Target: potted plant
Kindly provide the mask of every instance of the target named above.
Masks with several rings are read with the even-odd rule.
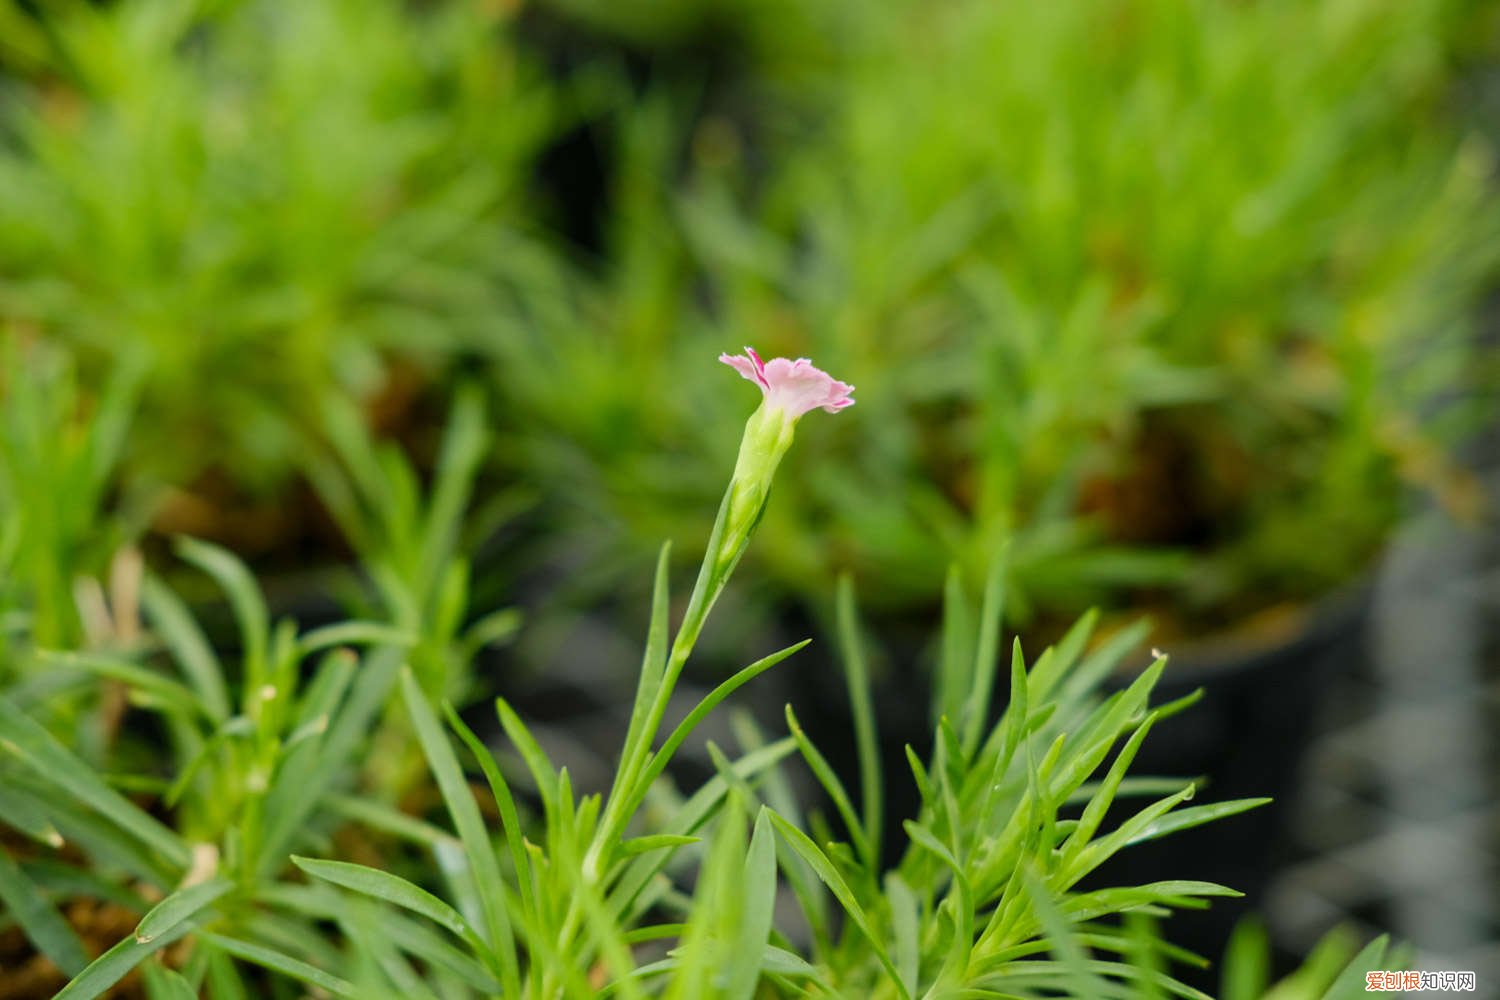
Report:
[[[511,20],[494,4],[319,1],[288,11],[267,3],[4,6],[5,35],[29,56],[26,75],[7,78],[0,122],[0,177],[7,192],[0,219],[0,322],[71,355],[86,394],[101,393],[117,371],[134,370],[142,383],[119,469],[127,488],[156,487],[155,525],[163,532],[189,531],[287,562],[316,518],[296,475],[331,395],[354,401],[385,434],[433,424],[420,405],[477,335],[505,312],[505,287],[544,253],[531,231],[545,214],[528,199],[532,168],[562,113],[556,90],[516,47]]]

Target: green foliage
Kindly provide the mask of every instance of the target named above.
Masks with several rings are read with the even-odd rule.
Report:
[[[13,636],[26,633],[43,646],[82,642],[86,630],[74,592],[77,577],[102,575],[111,555],[140,530],[143,513],[138,495],[113,496],[138,387],[137,375],[127,368],[115,371],[98,395],[81,389],[75,367],[65,353],[0,332],[0,679],[7,673],[4,651]]]
[[[1452,115],[1452,60],[1473,56],[1478,3],[1177,0],[819,4],[683,0],[646,12],[585,0],[552,0],[530,27],[586,23],[657,57],[717,30],[744,43],[734,65],[653,78],[636,105],[573,97],[617,127],[600,258],[571,269],[537,239],[529,171],[568,109],[522,55],[507,4],[383,0],[0,3],[0,520],[0,918],[70,978],[60,997],[98,997],[136,969],[150,1000],[333,997],[892,998],[1201,997],[1175,976],[1204,960],[1170,945],[1171,925],[1234,889],[1200,881],[1100,886],[1100,866],[1131,845],[1232,818],[1266,799],[1193,804],[1194,784],[1134,776],[1141,745],[1195,698],[1152,706],[1161,658],[1104,697],[1144,627],[1096,637],[1092,612],[1037,658],[1002,643],[1002,624],[1162,585],[1184,585],[1183,612],[1209,616],[1338,584],[1367,560],[1414,483],[1461,509],[1472,499],[1446,456],[1482,409],[1469,397],[1494,374],[1467,326],[1499,247],[1489,152]],[[488,727],[459,712],[483,690],[475,654],[515,633],[520,617],[470,565],[499,524],[536,500],[534,519],[573,560],[572,594],[617,582],[649,539],[704,530],[708,548],[675,630],[670,547],[660,549],[636,697],[609,787],[585,789],[503,697]],[[758,562],[781,589],[813,595],[841,567],[831,630],[846,672],[857,774],[841,774],[792,705],[780,739],[734,717],[736,756],[708,742],[713,776],[685,796],[672,761],[731,696],[807,644],[766,652],[685,707],[673,695],[754,530]],[[180,538],[172,551],[222,593],[227,635],[135,551],[159,483],[239,491],[279,485],[302,473],[358,557],[346,619],[307,630],[275,614],[252,570],[228,549]],[[706,518],[750,398],[731,372],[702,377],[707,359],[748,339],[774,352],[810,355],[859,386],[859,408],[801,433],[843,442],[844,461],[793,455],[763,519]],[[881,740],[852,578],[865,578],[875,607],[933,605],[927,586],[947,565],[931,705],[934,746],[904,749],[921,805],[890,845]],[[1401,953],[1331,936],[1292,977],[1272,984],[1265,933],[1247,925],[1230,943],[1222,974],[1225,1000],[1341,1000]],[[441,441],[417,424],[451,370],[478,358],[496,391],[458,387]],[[72,917],[79,907],[118,907],[131,930],[118,942],[91,939]],[[416,459],[380,436],[379,397],[398,410]]]
[[[281,931],[267,936],[269,906],[283,906],[276,897],[290,848],[322,845],[342,815],[330,793],[348,784],[413,637],[377,623],[350,622],[336,627],[340,646],[330,652],[328,630],[297,634],[292,622],[271,624],[262,596],[243,565],[222,549],[183,540],[180,555],[215,579],[229,598],[239,629],[237,663],[217,654],[179,597],[157,580],[147,580],[142,599],[151,634],[139,648],[100,652],[42,652],[42,663],[51,674],[123,687],[133,705],[156,716],[167,742],[148,754],[132,743],[100,749],[110,768],[130,768],[135,773],[103,775],[38,722],[47,690],[20,684],[0,698],[0,819],[40,843],[26,858],[0,860],[0,899],[39,948],[76,977],[61,996],[95,997],[148,957],[185,935],[195,934],[195,982],[221,954],[256,959],[214,943],[228,940],[251,950],[303,941],[294,954],[275,953],[281,964],[327,963],[328,950],[298,915],[280,914]],[[104,898],[142,916],[132,936],[81,968],[82,948],[56,907],[70,899]],[[118,792],[116,784],[150,794],[150,811]],[[175,989],[165,972],[152,974],[158,991]],[[379,817],[382,808],[368,802],[363,813]],[[349,646],[370,645],[362,657]],[[237,979],[226,965],[217,975]]]
[[[167,734],[164,748],[134,744],[130,726],[80,753],[47,728],[50,686],[22,682],[0,695],[0,819],[25,840],[0,850],[0,905],[36,948],[73,977],[58,995],[77,1000],[101,995],[138,966],[151,996],[291,996],[305,986],[333,996],[758,998],[814,995],[888,998],[1201,995],[1173,979],[1172,964],[1201,962],[1138,921],[1236,894],[1225,886],[1185,880],[1100,888],[1084,881],[1120,849],[1252,809],[1265,799],[1186,806],[1195,786],[1174,784],[1112,825],[1113,806],[1163,787],[1126,778],[1151,727],[1190,705],[1194,697],[1151,708],[1160,659],[1122,690],[1101,698],[1098,685],[1141,640],[1137,629],[1094,644],[1092,614],[1029,665],[1014,644],[1005,709],[993,717],[1007,555],[995,557],[976,613],[955,573],[947,589],[935,694],[937,741],[925,760],[906,747],[921,803],[895,866],[883,868],[880,745],[852,585],[840,584],[836,624],[855,716],[861,792],[857,803],[788,706],[788,737],[769,743],[743,722],[738,760],[707,744],[717,774],[688,798],[677,794],[668,765],[701,723],[734,692],[807,645],[785,647],[733,673],[666,729],[672,694],[743,547],[722,530],[731,485],[681,621],[671,630],[668,549],[660,554],[637,696],[612,785],[604,794],[578,789],[511,706],[497,699],[496,718],[517,759],[498,757],[422,680],[423,654],[450,668],[464,607],[443,613],[444,580],[465,570],[455,548],[482,438],[477,397],[459,399],[428,499],[402,461],[353,432],[333,442],[339,458],[320,468],[326,492],[366,551],[378,616],[300,632],[292,621],[275,621],[252,574],[226,549],[182,539],[176,552],[222,588],[237,631],[233,658],[218,652],[180,597],[153,576],[140,589],[149,631],[132,644],[38,654],[49,671],[80,689],[116,687]],[[364,765],[398,731],[415,740],[447,817],[440,825],[391,807],[391,771]],[[1360,968],[1385,959],[1379,949],[1351,958],[1325,949],[1276,996],[1340,996]],[[95,956],[61,913],[69,900],[108,901],[133,915],[131,934]],[[832,806],[832,821],[792,797],[786,765],[797,754]],[[1243,935],[1233,948],[1226,981],[1241,995],[1259,981],[1257,942]],[[320,858],[358,831],[381,864]],[[478,765],[488,797],[467,776],[454,736]]]
[[[1017,621],[1041,609],[1064,615],[1144,586],[1170,585],[1184,614],[1209,619],[1338,586],[1363,569],[1415,484],[1464,513],[1475,496],[1448,456],[1475,418],[1474,395],[1492,397],[1493,364],[1472,342],[1471,317],[1497,262],[1489,148],[1456,118],[1449,54],[1470,12],[1444,0],[1324,5],[1292,0],[1247,4],[1193,0],[931,4],[867,3],[795,115],[767,122],[720,117],[694,125],[661,99],[626,123],[604,275],[579,310],[514,349],[496,375],[523,411],[514,460],[550,493],[571,546],[593,537],[598,571],[705,510],[738,413],[737,388],[684,377],[714,355],[749,340],[769,353],[805,354],[858,386],[860,405],[826,431],[852,459],[836,466],[797,455],[761,531],[758,563],[789,591],[844,566],[880,583],[874,601],[907,606],[951,560],[975,586],[999,538],[1013,538],[1008,580]]]
[[[945,996],[1029,996],[1082,987],[1091,996],[1131,996],[1143,980],[1186,996],[1199,995],[1138,960],[1142,946],[1161,961],[1191,959],[1153,936],[1143,942],[1107,919],[1127,912],[1162,914],[1234,892],[1214,884],[1179,881],[1132,887],[1078,889],[1079,882],[1115,853],[1134,843],[1233,815],[1265,800],[1179,808],[1193,793],[1190,783],[1146,805],[1111,830],[1103,826],[1147,730],[1191,700],[1151,710],[1146,702],[1164,664],[1160,660],[1126,689],[1101,700],[1094,689],[1128,647],[1116,641],[1088,654],[1089,619],[1029,668],[1015,649],[1008,707],[994,726],[977,677],[998,668],[999,586],[989,588],[978,638],[948,629],[945,642],[964,646],[942,678],[937,703],[960,705],[957,716],[941,718],[938,742],[926,764],[910,755],[923,802],[901,862],[887,873],[880,868],[878,796],[863,817],[788,708],[791,739],[756,747],[735,763],[710,745],[720,773],[696,795],[640,812],[687,733],[733,689],[797,650],[783,650],[730,678],[652,752],[662,704],[677,678],[672,666],[697,634],[693,609],[671,646],[665,641],[666,559],[662,553],[641,691],[610,796],[576,795],[567,769],[556,769],[520,719],[501,701],[498,719],[524,763],[542,812],[540,828],[523,833],[506,769],[451,711],[448,721],[478,760],[495,800],[505,847],[497,853],[447,735],[412,673],[405,676],[402,697],[462,845],[467,885],[449,902],[389,872],[345,863],[297,860],[309,875],[435,922],[509,996],[753,997],[774,995]],[[803,755],[845,827],[836,835],[823,819],[775,808],[781,762],[793,748]],[[843,589],[840,626],[856,705],[868,705],[851,593]],[[434,996],[495,991],[453,971],[451,961],[426,979]],[[801,944],[774,914],[779,882],[797,902],[811,944]],[[861,754],[865,789],[881,787],[876,756]],[[696,887],[689,898],[674,885],[696,856]],[[410,940],[391,933],[383,945],[421,959]],[[875,738],[872,718],[857,727],[866,746]],[[746,837],[746,809],[755,809],[754,833]],[[825,892],[845,917],[832,920]],[[718,562],[711,545],[704,571]]]
[[[470,604],[470,551],[526,503],[524,494],[517,490],[496,492],[476,511],[470,511],[476,478],[489,441],[484,406],[471,386],[457,393],[447,430],[439,446],[431,486],[424,488],[418,469],[394,443],[377,441],[353,410],[341,401],[331,401],[324,421],[330,449],[306,462],[305,471],[357,554],[364,585],[354,597],[357,605],[419,638],[410,661],[427,691],[462,701],[468,696],[470,661],[482,648],[509,640],[520,623],[514,608],[495,609],[471,624],[463,621]]]
[[[1392,947],[1387,937],[1378,938],[1361,948],[1352,932],[1340,929],[1331,932],[1320,941],[1297,970],[1273,985],[1270,981],[1270,944],[1265,928],[1256,920],[1248,918],[1236,928],[1226,950],[1223,966],[1221,1000],[1353,1000],[1367,995],[1365,973],[1378,970],[1402,970],[1411,967],[1405,948]]]
[[[184,484],[210,467],[243,489],[283,480],[328,395],[368,400],[392,382],[409,383],[412,366],[434,367],[502,316],[504,285],[529,259],[523,189],[532,157],[552,127],[556,102],[513,50],[509,26],[492,5],[453,2],[415,6],[389,0],[317,0],[290,8],[257,0],[26,4],[5,0],[3,20],[27,25],[26,37],[45,41],[42,79],[8,83],[0,123],[0,319],[18,323],[74,351],[90,384],[100,384],[122,363],[144,370],[146,387],[130,449],[131,468]]]

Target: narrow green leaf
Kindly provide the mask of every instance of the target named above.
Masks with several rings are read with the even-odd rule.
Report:
[[[378,801],[353,795],[332,795],[327,798],[327,805],[337,814],[388,834],[431,848],[439,844],[457,844],[456,838],[441,828]]]
[[[462,384],[457,391],[441,447],[420,548],[426,557],[428,572],[432,574],[456,547],[465,509],[468,505],[477,470],[485,450],[486,432],[483,400],[476,384]]]
[[[202,715],[211,718],[211,713],[190,688],[157,672],[134,663],[106,655],[44,650],[37,654],[41,663],[66,669],[78,670],[99,677],[121,682],[132,689],[131,694],[141,700],[147,700],[189,719]]]
[[[844,908],[855,925],[866,938],[903,1000],[911,1000],[911,996],[872,923],[847,883],[822,851],[801,831],[792,826],[773,812],[766,810],[766,814],[789,846],[808,863]]]
[[[860,860],[867,871],[874,872],[878,869],[878,858],[873,854],[874,850],[840,780],[827,761],[806,736],[800,725],[790,704],[784,710],[787,724],[800,752],[827,793],[844,822]]]
[[[517,608],[501,608],[487,614],[476,621],[463,633],[462,643],[465,656],[470,659],[484,649],[503,645],[515,637],[519,632],[523,623],[522,613]]]
[[[722,801],[729,787],[724,777],[716,775],[673,812],[661,826],[662,832],[686,836],[700,828]],[[665,865],[675,852],[665,851],[640,855],[630,861],[610,894],[609,905],[616,914],[626,914],[650,881]],[[795,750],[795,743],[789,737],[749,753],[733,763],[731,770],[740,780],[747,780],[783,759]]]
[[[333,647],[365,645],[409,648],[419,642],[419,637],[411,632],[378,622],[356,621],[346,621],[311,630],[303,634],[297,641],[297,652],[301,658]]]
[[[21,869],[4,849],[0,847],[0,902],[33,945],[65,973],[74,977],[88,965],[88,958],[83,946],[70,926],[54,908],[42,891]]]
[[[197,938],[236,958],[261,966],[349,1000],[362,1000],[362,996],[351,983],[327,973],[307,963],[266,947],[215,933],[200,931]]]
[[[284,864],[294,839],[304,828],[310,816],[321,805],[324,794],[342,770],[348,767],[357,748],[367,740],[372,722],[384,707],[404,655],[402,650],[386,647],[367,654],[357,672],[348,695],[320,742],[304,744],[286,758],[277,772],[276,780],[266,800],[267,832],[258,870],[265,875]]]
[[[177,927],[234,889],[234,884],[227,879],[217,878],[178,890],[157,903],[142,919],[134,932],[135,940],[142,944],[151,943]]]
[[[180,879],[182,867],[166,861],[135,837],[121,834],[120,828],[108,819],[67,795],[60,794],[55,787],[27,775],[17,775],[14,791],[25,796],[39,808],[56,828],[66,843],[88,858],[91,867],[120,870],[158,889],[166,890]]]
[[[757,661],[741,670],[720,684],[701,700],[676,728],[655,754],[636,787],[627,813],[632,812],[661,773],[683,742],[706,716],[733,692],[759,675],[805,647],[812,640],[804,640]]]
[[[197,993],[189,982],[180,973],[154,962],[148,962],[143,966],[145,982],[150,1000],[197,1000]]]
[[[133,937],[125,938],[98,957],[56,995],[52,1000],[92,1000],[113,986],[143,960],[193,930],[192,920],[185,920],[144,944]]]
[[[1239,920],[1231,934],[1222,964],[1220,994],[1221,1000],[1263,1000],[1267,993],[1271,963],[1270,941],[1263,924],[1255,917]]]
[[[573,894],[580,904],[589,928],[592,932],[603,965],[613,979],[609,985],[615,988],[629,1000],[645,1000],[645,995],[640,989],[634,974],[637,970],[632,953],[624,940],[623,928],[611,913],[597,886],[590,881],[573,879],[566,888]],[[574,867],[568,870],[575,873],[578,868]]]
[[[429,971],[428,981],[440,978],[435,974],[440,970],[453,974],[469,986],[487,995],[503,994],[503,986],[490,970],[476,958],[454,946],[446,935],[434,930],[427,924],[403,918],[388,910],[384,910],[372,921],[386,941],[425,964]],[[484,947],[475,948],[472,941],[469,947],[475,954],[484,955]],[[434,989],[441,989],[439,982],[433,982]]]
[[[536,918],[537,910],[532,890],[532,875],[518,813],[511,791],[491,752],[463,721],[451,705],[445,705],[445,713],[450,726],[465,743],[485,774],[498,808],[505,838],[515,871],[519,892],[525,912]]]
[[[158,636],[165,644],[188,682],[198,694],[212,719],[220,724],[230,716],[231,709],[222,665],[212,650],[203,632],[180,598],[149,573],[143,582],[142,602]]]
[[[486,935],[507,993],[520,993],[519,965],[506,907],[504,886],[493,849],[473,795],[438,719],[409,669],[403,669],[401,676],[402,694],[424,752],[460,838],[477,882],[476,888],[484,915]]]
[[[918,789],[920,799],[924,808],[930,807],[934,804],[932,786],[926,769],[910,744],[905,744],[904,751],[915,783]]]
[[[1169,880],[1132,887],[1111,888],[1070,895],[1059,902],[1058,907],[1077,923],[1129,909],[1141,909],[1148,912],[1154,906],[1160,914],[1168,912],[1164,907],[1204,906],[1204,899],[1241,897],[1243,893],[1215,883],[1186,880]]]
[[[1023,870],[1022,881],[1034,920],[1048,943],[1049,949],[1066,972],[1070,996],[1107,996],[1110,992],[1106,984],[1089,964],[1088,956],[1075,937],[1074,930],[1063,910],[1052,897],[1044,880],[1031,872]]]
[[[1207,804],[1173,811],[1145,824],[1126,842],[1127,846],[1155,839],[1251,810],[1270,803],[1272,799],[1268,797],[1260,797]]]
[[[769,976],[799,978],[809,978],[818,980],[817,984],[822,991],[831,996],[836,994],[831,985],[823,981],[819,970],[798,955],[773,945],[766,945],[760,964],[765,974]]]
[[[1058,700],[1066,702],[1081,698],[1100,684],[1116,669],[1127,655],[1139,649],[1150,631],[1150,621],[1141,619],[1111,636],[1096,649],[1090,652],[1069,676],[1060,691]]]
[[[632,786],[637,757],[643,758],[649,750],[649,742],[656,734],[643,731],[660,689],[665,669],[668,646],[669,576],[670,542],[663,544],[659,552],[654,581],[650,621],[637,690],[619,768],[610,795],[612,801],[618,796],[626,794],[626,788]]]
[[[969,958],[973,949],[974,894],[963,866],[951,850],[930,831],[913,821],[908,820],[903,822],[903,827],[914,844],[935,855],[951,873],[953,892],[948,899],[954,918],[954,932],[939,977],[939,981],[964,981]]]
[[[1109,858],[1132,842],[1155,821],[1195,794],[1195,787],[1190,784],[1172,795],[1156,800],[1133,815],[1108,834],[1082,847],[1072,870],[1075,874],[1092,871]]]
[[[778,855],[783,863],[782,871],[812,934],[812,947],[818,952],[832,948],[828,917],[827,898],[810,867],[798,857],[789,853]],[[778,765],[764,771],[759,793],[763,801],[795,826],[803,827],[802,813],[790,783]],[[745,753],[753,753],[767,745],[767,740],[749,712],[741,710],[731,714],[731,728]]]
[[[979,636],[969,694],[962,710],[962,744],[966,760],[971,757],[979,746],[980,738],[988,721],[995,674],[999,668],[998,659],[1000,632],[1004,617],[1005,577],[1007,571],[1009,543],[999,547],[992,558],[981,604]]]
[[[0,753],[8,752],[45,781],[140,840],[175,866],[186,868],[190,860],[188,848],[172,831],[105,784],[90,766],[70,752],[40,725],[28,717],[4,696],[0,696]]]
[[[21,864],[22,871],[40,889],[54,898],[85,896],[115,904],[125,910],[140,913],[144,911],[145,903],[117,880],[119,873],[102,874],[91,867],[86,868],[76,867],[61,861],[45,859],[34,859]]]
[[[555,811],[558,794],[558,775],[549,758],[524,723],[504,699],[496,698],[496,707],[498,718],[508,737],[521,755],[549,814]]]
[[[1146,736],[1157,719],[1153,713],[1139,726],[1117,756],[1098,791],[1084,809],[1064,851],[1064,866],[1090,841],[1099,828],[1115,798],[1116,793]]]
[[[55,849],[65,845],[62,836],[35,800],[18,792],[12,785],[0,784],[0,821],[33,840]]]
[[[699,837],[664,834],[655,834],[628,839],[622,842],[619,853],[621,857],[628,858],[651,851],[692,845],[701,841]]]
[[[1185,777],[1167,777],[1133,778],[1126,777],[1119,785],[1114,796],[1118,800],[1122,799],[1154,796],[1159,797],[1179,790],[1192,781]],[[1064,804],[1071,805],[1086,803],[1099,791],[1103,783],[1099,782],[1087,782],[1074,791],[1066,800]],[[1152,715],[1161,721],[1154,710]]]
[[[739,918],[747,903],[743,898],[743,862],[746,852],[746,842],[743,793],[735,789],[730,794],[716,824],[716,830],[706,855],[699,866],[685,934],[672,954],[680,967],[665,995],[665,1000],[693,1000],[715,992],[714,986],[726,981],[726,969],[740,957],[729,951],[737,935]],[[732,767],[727,759],[718,754],[714,762],[723,774]],[[758,947],[749,958],[758,958],[761,951]]]
[[[321,657],[313,673],[311,682],[302,686],[293,726],[300,727],[313,723],[320,718],[331,721],[336,710],[348,691],[360,662],[358,655],[346,648],[336,648]]]
[[[776,889],[776,849],[768,811],[763,806],[757,816],[744,865],[741,895],[741,908],[737,933],[724,975],[726,980],[721,996],[726,1000],[751,1000],[760,977],[762,960],[772,926]]]
[[[1368,995],[1366,988],[1366,976],[1368,972],[1390,967],[1384,957],[1389,945],[1389,936],[1381,935],[1368,943],[1338,975],[1324,996],[1323,1000],[1355,1000]]]
[[[846,574],[839,579],[836,601],[837,630],[851,706],[860,774],[864,834],[871,858],[879,860],[884,814],[883,791],[884,781],[878,747],[879,741],[868,669],[861,638],[852,579]]]
[[[466,920],[448,904],[424,889],[394,874],[352,863],[304,858],[293,855],[290,861],[308,874],[331,883],[398,906],[434,921],[473,945],[482,953],[485,947]]]
[[[935,720],[945,717],[951,720],[960,720],[971,685],[974,654],[971,642],[971,612],[963,592],[961,575],[956,565],[950,567],[945,582],[943,605],[941,654],[933,708]]]
[[[989,824],[995,796],[1012,764],[1017,750],[1027,733],[1030,721],[1029,679],[1019,636],[1012,642],[1009,700],[1001,720],[987,741],[981,757],[993,754],[993,760],[989,768],[981,806],[978,814],[979,822],[976,837]],[[976,775],[985,773],[983,769],[975,768]]]
[[[1091,609],[1077,620],[1061,640],[1037,661],[1030,673],[1029,698],[1035,702],[1047,701],[1055,685],[1064,679],[1075,664],[1078,656],[1085,647],[1097,623],[1099,616],[1097,609]]]
[[[173,545],[178,555],[212,577],[224,591],[229,600],[239,626],[244,650],[246,704],[266,681],[266,644],[269,631],[269,615],[262,594],[244,563],[226,549],[191,538],[178,537]]]
[[[205,947],[201,950],[206,957],[207,972],[206,977],[207,995],[213,1000],[250,1000],[240,968],[228,954],[219,948]]]
[[[891,871],[885,878],[886,898],[891,910],[891,920],[896,952],[895,961],[900,980],[911,995],[917,995],[920,961],[919,916],[916,898],[912,891],[897,872]]]

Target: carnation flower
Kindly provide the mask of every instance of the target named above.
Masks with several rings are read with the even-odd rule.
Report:
[[[757,384],[762,392],[767,406],[787,413],[794,420],[813,409],[820,407],[831,413],[855,404],[850,395],[854,390],[853,386],[833,378],[815,366],[806,358],[795,359],[775,358],[765,364],[754,349],[747,346],[744,355],[721,354],[720,361],[733,367],[745,378]]]
[[[720,355],[720,360],[760,387],[764,401],[747,421],[731,484],[716,561],[719,575],[725,575],[738,559],[762,514],[776,469],[791,444],[796,423],[806,413],[818,407],[832,413],[853,405],[852,386],[831,377],[805,359],[776,358],[765,364],[753,348],[747,347],[745,355]]]

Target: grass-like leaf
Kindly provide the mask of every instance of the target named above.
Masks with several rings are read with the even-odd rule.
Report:
[[[738,929],[724,972],[725,981],[721,995],[726,1000],[751,1000],[760,976],[764,952],[772,925],[776,890],[776,852],[769,811],[763,807],[758,814],[744,864]]]
[[[186,869],[190,851],[174,832],[106,785],[89,765],[76,756],[6,698],[0,695],[0,752],[9,752],[43,780],[149,846],[172,864]]]
[[[244,563],[226,549],[193,538],[181,537],[175,540],[174,547],[179,556],[211,576],[228,597],[239,628],[244,651],[246,704],[267,680],[267,636],[269,632],[269,614],[260,590]]]
[[[142,602],[157,634],[166,645],[186,679],[198,694],[210,716],[218,724],[229,717],[231,709],[222,665],[197,622],[193,618],[183,601],[171,590],[149,573],[143,582]]]
[[[652,755],[650,763],[642,775],[631,799],[633,805],[643,799],[650,786],[660,775],[677,750],[699,723],[734,691],[805,647],[812,640],[804,640],[769,655],[740,670],[717,686],[697,704],[673,731],[657,752]]]
[[[476,887],[484,916],[489,953],[497,962],[501,980],[508,992],[519,993],[519,967],[513,934],[506,909],[505,890],[494,852],[476,802],[440,723],[410,670],[403,670],[401,676],[402,696],[433,774],[452,818],[477,883]]]
[[[142,919],[134,932],[135,940],[143,944],[148,944],[168,933],[233,890],[235,884],[224,878],[214,879],[178,890],[156,904]]]
[[[37,949],[68,975],[76,975],[86,967],[89,959],[81,943],[71,927],[56,910],[41,890],[22,870],[4,849],[0,847],[0,901],[21,930]]]
[[[396,875],[380,870],[352,863],[304,858],[295,855],[290,859],[298,868],[315,877],[373,898],[399,906],[432,920],[466,941],[482,954],[487,949],[466,920],[448,904],[424,889]]]
[[[187,979],[178,972],[155,962],[146,962],[143,967],[143,973],[149,1000],[197,1000],[197,994]]]
[[[213,932],[199,931],[199,939],[238,959],[250,962],[308,984],[336,996],[356,1000],[363,1000],[362,996],[351,983],[300,960],[264,946]]]
[[[864,838],[868,850],[867,863],[873,864],[880,856],[884,812],[882,767],[878,748],[879,739],[872,699],[871,681],[861,638],[852,579],[846,574],[839,578],[836,596],[836,620],[840,651],[844,666],[850,701],[859,771]]]
[[[532,890],[532,875],[520,823],[519,815],[509,786],[491,752],[462,720],[451,705],[445,705],[445,713],[450,726],[465,743],[485,774],[498,808],[504,834],[516,875],[519,893],[524,910],[534,917],[537,912]]]
[[[789,730],[797,745],[799,751],[830,798],[849,832],[855,850],[866,870],[873,872],[878,865],[873,846],[866,835],[865,828],[858,817],[840,780],[829,763],[807,737],[799,723],[789,703],[784,711]]]
[[[970,689],[962,710],[962,745],[966,757],[972,756],[979,745],[981,735],[989,720],[990,704],[995,674],[999,668],[998,661],[1000,633],[1005,611],[1005,579],[1009,563],[1009,543],[999,548],[991,560],[981,604],[979,629]]]
[[[57,994],[54,1000],[89,1000],[100,995],[113,986],[143,960],[190,932],[194,928],[189,916],[147,942],[143,942],[132,936],[122,940],[99,956]]]
[[[838,900],[870,945],[880,963],[889,975],[903,1000],[912,1000],[904,983],[874,925],[845,880],[827,857],[806,834],[792,826],[776,814],[767,810],[767,815],[789,847],[805,860]]]
[[[730,786],[722,775],[715,775],[659,825],[665,833],[682,836],[691,835],[700,828],[720,805]],[[628,914],[648,883],[668,862],[674,851],[668,850],[642,854],[629,862],[610,893],[609,904],[616,914]],[[795,743],[788,737],[749,753],[733,763],[731,770],[738,779],[747,780],[783,759],[795,750]]]
[[[350,621],[326,626],[306,632],[297,641],[298,655],[304,657],[332,647],[365,645],[370,646],[382,645],[400,647],[411,647],[419,641],[419,637],[409,631],[378,622]]]
[[[402,650],[386,647],[367,653],[350,686],[349,692],[320,741],[304,744],[282,764],[266,802],[267,831],[261,858],[261,873],[268,873],[283,865],[294,841],[340,772],[347,767],[356,748],[367,738],[371,724],[383,708],[402,661]]]

